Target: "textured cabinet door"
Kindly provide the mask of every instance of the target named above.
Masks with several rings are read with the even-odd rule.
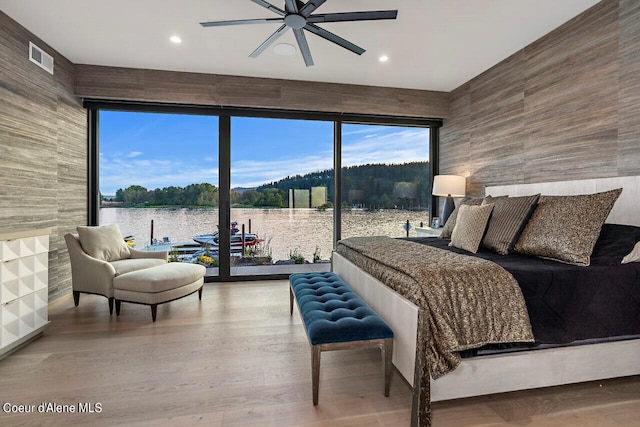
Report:
[[[48,230],[44,234],[34,231],[26,232],[24,237],[13,235],[9,238],[0,241],[0,356],[8,352],[32,338],[44,329],[48,323],[48,257],[49,239]]]

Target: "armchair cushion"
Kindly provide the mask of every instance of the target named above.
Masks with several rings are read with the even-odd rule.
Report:
[[[131,272],[165,264],[167,264],[165,260],[157,258],[142,258],[136,259],[131,258],[115,261],[113,261],[110,263],[114,268],[117,276]]]
[[[125,243],[117,224],[112,224],[103,226],[78,226],[77,229],[81,245],[84,251],[91,257],[109,262],[130,258],[131,254],[129,249]]]

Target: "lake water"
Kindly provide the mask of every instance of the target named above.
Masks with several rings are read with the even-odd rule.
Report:
[[[312,260],[314,252],[319,251],[321,259],[329,259],[332,250],[333,226],[333,211],[329,209],[324,211],[313,209],[231,209],[231,220],[245,225],[246,232],[251,219],[251,231],[269,243],[272,255],[274,260],[288,259],[290,251],[296,250],[308,260]],[[218,209],[130,208],[100,208],[100,224],[118,224],[124,236],[131,235],[136,236],[136,248],[142,248],[150,243],[150,223],[154,219],[154,237],[159,240],[166,236],[173,242],[192,242],[192,237],[196,235],[210,233],[217,229],[218,217]],[[345,210],[342,214],[342,237],[384,235],[392,237],[401,237],[406,236],[403,226],[408,219],[414,228],[422,222],[427,226],[429,218],[427,211],[384,210],[378,211]],[[416,232],[412,229],[409,236],[415,236]]]

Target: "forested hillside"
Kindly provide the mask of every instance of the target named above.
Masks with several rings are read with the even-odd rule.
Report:
[[[343,187],[342,202],[344,206],[355,206],[367,208],[391,208],[395,207],[414,208],[427,206],[430,196],[429,171],[429,162],[413,162],[399,165],[371,164],[343,168]],[[114,200],[126,206],[189,206],[218,207],[218,188],[208,182],[180,187],[173,186],[149,190],[137,184],[117,191]],[[289,189],[309,189],[322,186],[326,187],[330,206],[334,205],[333,196],[334,186],[332,169],[301,175],[291,176],[261,186],[255,189],[242,189],[242,193],[231,190],[231,201],[235,206],[258,207],[287,207]]]

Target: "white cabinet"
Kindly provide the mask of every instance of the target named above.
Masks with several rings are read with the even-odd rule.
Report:
[[[48,323],[48,269],[49,229],[0,234],[0,357],[42,332]]]

